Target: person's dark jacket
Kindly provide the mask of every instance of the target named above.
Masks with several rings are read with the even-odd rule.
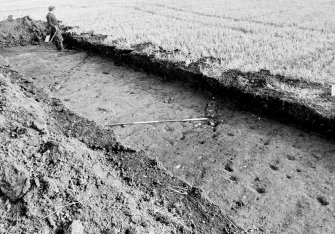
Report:
[[[47,15],[46,19],[47,18],[48,27],[49,26],[51,28],[58,27],[59,25],[59,23],[56,17],[53,13],[49,12]]]

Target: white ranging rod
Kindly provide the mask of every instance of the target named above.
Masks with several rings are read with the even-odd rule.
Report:
[[[137,122],[121,123],[111,124],[106,126],[111,127],[120,126],[131,125],[150,124],[154,123],[158,123],[175,122],[181,122],[198,121],[206,121],[209,119],[207,118],[193,118],[189,119],[183,119],[165,120],[147,121]]]

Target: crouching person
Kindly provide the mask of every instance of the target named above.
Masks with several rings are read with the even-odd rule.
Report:
[[[52,39],[53,36],[53,41],[55,42],[57,49],[61,51],[62,50],[64,49],[63,42],[63,38],[61,34],[61,30],[59,28],[59,22],[54,14],[55,8],[54,6],[49,6],[49,14],[48,12],[46,19],[47,17],[48,29]]]

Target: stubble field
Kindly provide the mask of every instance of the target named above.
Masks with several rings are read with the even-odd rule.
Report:
[[[69,25],[79,25],[79,31],[87,31],[92,30],[96,33],[109,34],[106,43],[118,41],[119,46],[128,47],[138,43],[151,42],[169,50],[181,50],[175,60],[190,62],[203,57],[212,56],[220,59],[220,70],[235,68],[244,71],[256,71],[260,69],[267,69],[276,74],[321,83],[332,83],[335,70],[334,50],[335,18],[333,13],[335,5],[335,1],[323,0],[296,0],[292,1],[284,0],[277,1],[271,0],[248,1],[244,0],[231,1],[225,0],[185,1],[170,0],[148,1],[139,0],[113,1],[104,0],[88,1],[79,0],[71,1],[60,0],[54,3],[57,8],[56,14],[63,23]],[[29,15],[35,19],[45,19],[49,2],[38,0],[25,1],[21,0],[5,1],[0,2],[0,19],[5,19],[12,14],[14,18]]]

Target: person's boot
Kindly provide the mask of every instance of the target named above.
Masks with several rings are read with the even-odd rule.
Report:
[[[57,43],[57,47],[59,51],[62,51],[64,49],[63,42],[61,41]]]
[[[61,50],[64,50],[63,40],[62,42],[61,40],[60,44]]]

